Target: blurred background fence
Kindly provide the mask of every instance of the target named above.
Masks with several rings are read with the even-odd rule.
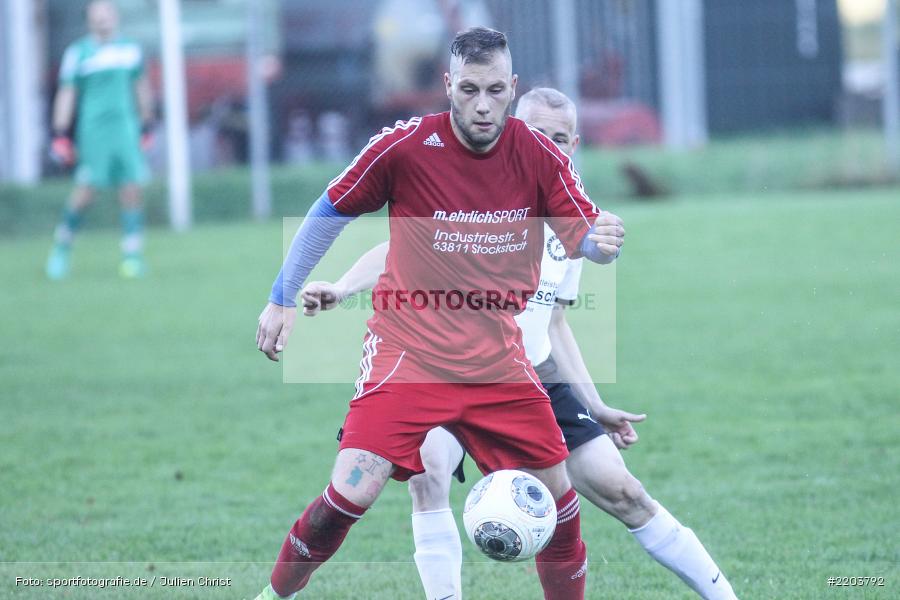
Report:
[[[884,142],[882,101],[889,77],[882,33],[887,0],[402,0],[263,0],[263,58],[257,70],[269,89],[270,156],[277,165],[272,179],[275,214],[297,214],[337,167],[311,168],[315,165],[345,162],[380,127],[411,115],[447,109],[441,78],[452,33],[469,25],[484,24],[508,32],[521,93],[536,85],[555,85],[578,99],[583,147],[581,168],[595,195],[650,196],[670,193],[883,184],[892,180],[891,162]],[[0,13],[0,60],[4,85],[0,95],[0,232],[23,231],[55,211],[62,190],[52,185],[30,190],[1,182],[26,184],[63,175],[47,158],[49,110],[64,46],[84,33],[83,2],[68,0],[6,0]],[[198,218],[249,215],[249,183],[242,166],[249,160],[246,51],[248,14],[246,0],[181,0],[188,96],[190,162],[200,188],[228,181],[230,186],[196,203]],[[123,32],[143,44],[148,57],[148,72],[163,111],[158,0],[119,0]],[[162,183],[150,186],[151,218],[164,218]],[[162,138],[149,157],[156,173],[166,170]]]

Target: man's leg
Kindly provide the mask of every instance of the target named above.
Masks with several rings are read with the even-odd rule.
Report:
[[[301,517],[297,520],[286,538],[271,575],[271,586],[260,597],[290,598],[307,584],[314,570],[336,552],[350,528],[376,500],[393,471],[393,465],[385,459],[369,451],[345,448],[338,453],[330,484],[323,493],[306,508]]]
[[[146,272],[143,257],[144,217],[143,212],[141,188],[135,182],[122,185],[119,189],[119,197],[121,208],[122,237],[121,242],[122,261],[120,265],[120,273],[123,277],[130,278],[140,277]]]
[[[543,589],[545,600],[579,600],[584,598],[587,572],[587,558],[586,547],[581,538],[580,525],[580,513],[578,497],[568,477],[564,463],[560,463],[548,469],[521,469],[538,477],[550,490],[556,502],[557,510],[557,525],[554,535],[549,544],[536,558],[536,565]]]
[[[426,471],[409,479],[409,489],[413,503],[412,526],[416,549],[414,559],[428,600],[461,600],[461,580],[462,548],[459,534],[449,502],[449,497],[452,474],[464,456],[463,448],[452,434],[441,428],[435,428],[428,433],[420,452]]]
[[[536,476],[549,488],[557,507],[557,523],[555,532],[547,547],[535,557],[545,600],[580,600],[584,599],[586,576],[586,548],[581,538],[578,498],[568,478],[564,463],[568,453],[545,390],[537,382],[537,376],[527,363],[514,357],[514,361],[527,377],[527,381],[505,384],[481,385],[474,389],[462,387],[459,396],[465,399],[464,417],[448,428],[462,443],[482,472],[486,473],[506,468],[520,469]]]
[[[62,217],[54,232],[54,243],[46,265],[46,273],[48,278],[56,280],[64,278],[69,274],[69,260],[71,248],[75,235],[81,225],[84,212],[94,199],[94,189],[87,185],[77,184],[70,196],[63,211]]]
[[[628,471],[620,454],[607,435],[596,438],[572,450],[566,462],[566,467],[576,490],[594,504],[625,524],[636,539],[652,557],[675,573],[704,599],[730,599],[736,597],[729,583],[692,530],[683,526],[663,507],[648,495],[639,481]]]

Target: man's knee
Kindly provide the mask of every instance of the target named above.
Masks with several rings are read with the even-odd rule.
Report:
[[[75,210],[83,210],[93,202],[96,193],[92,187],[80,185],[75,188],[72,193],[70,199],[70,207]]]
[[[120,204],[125,208],[138,208],[141,204],[142,196],[140,187],[129,183],[128,185],[122,186],[119,191]]]
[[[335,490],[351,502],[359,506],[367,508],[373,504],[393,472],[394,468],[390,461],[371,452],[359,449],[346,448],[339,452],[332,475],[332,484]]]
[[[631,475],[627,474],[613,481],[607,486],[604,494],[614,515],[631,526],[645,522],[652,516],[655,509],[654,503],[643,487],[640,481]]]
[[[616,489],[617,502],[628,507],[638,508],[644,506],[650,500],[640,481],[633,476],[628,474],[617,484]]]
[[[451,473],[447,469],[440,468],[436,469],[429,469],[424,472],[409,479],[409,492],[412,498],[414,511],[421,512],[449,507],[449,497]]]

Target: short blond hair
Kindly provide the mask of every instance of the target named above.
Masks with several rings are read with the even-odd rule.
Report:
[[[545,87],[538,87],[532,89],[521,97],[518,103],[515,114],[519,118],[524,118],[524,114],[527,109],[535,104],[542,105],[548,108],[555,109],[564,109],[571,115],[573,122],[573,130],[577,122],[577,111],[574,102],[567,96],[555,88]]]

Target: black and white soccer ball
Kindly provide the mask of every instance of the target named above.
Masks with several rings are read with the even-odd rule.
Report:
[[[556,505],[548,488],[534,476],[518,470],[501,470],[488,475],[477,482],[468,495],[463,512],[464,527],[469,538],[486,556],[499,561],[520,561],[530,559],[546,547],[554,533],[557,519]]]

